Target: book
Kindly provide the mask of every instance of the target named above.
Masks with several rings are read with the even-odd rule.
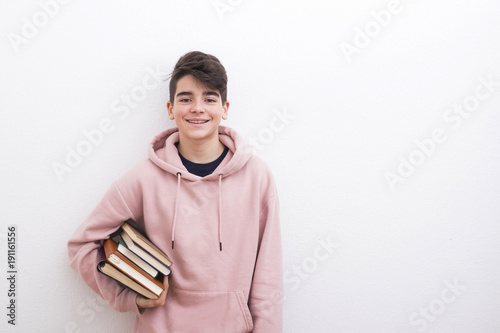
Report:
[[[151,242],[143,235],[134,228],[126,221],[122,226],[120,235],[126,245],[127,248],[147,262],[156,269],[165,275],[171,274],[170,267],[172,263],[168,256]]]
[[[133,290],[134,291],[143,296],[150,299],[157,299],[158,296],[146,288],[141,285],[125,274],[123,273],[108,262],[104,261],[98,264],[98,270],[102,273],[112,278]]]
[[[159,272],[149,264],[134,253],[128,249],[123,239],[120,239],[117,246],[117,251],[124,255],[127,258],[142,269],[144,271],[150,275],[150,276],[155,277],[157,276]]]
[[[153,293],[158,296],[164,291],[164,287],[162,282],[150,276],[146,273],[139,267],[132,262],[116,250],[118,244],[112,239],[110,238],[105,240],[103,246],[107,262],[132,279]]]
[[[165,275],[169,275],[171,271],[169,267],[165,265],[139,246],[136,245],[128,235],[126,232],[122,231],[120,235],[121,238],[124,242],[126,246],[130,251],[134,253],[160,272]]]

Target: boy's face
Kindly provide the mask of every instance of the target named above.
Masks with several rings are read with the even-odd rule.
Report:
[[[218,129],[221,119],[227,119],[227,115],[229,102],[222,103],[221,95],[219,91],[209,89],[198,82],[190,75],[186,75],[177,81],[177,85],[175,95],[172,102],[168,101],[167,106],[169,118],[175,121],[181,136],[197,141],[202,140],[209,140],[214,138],[218,138]]]

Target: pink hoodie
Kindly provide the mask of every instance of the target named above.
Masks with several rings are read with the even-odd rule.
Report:
[[[137,315],[134,332],[178,332],[229,333],[246,332],[265,333],[282,332],[282,269],[278,198],[272,174],[266,164],[253,154],[242,138],[233,129],[219,126],[219,140],[230,149],[224,160],[212,174],[202,178],[189,173],[183,165],[174,144],[180,139],[176,128],[168,130],[155,137],[149,148],[149,157],[113,183],[97,207],[75,232],[68,244],[70,263],[88,285],[118,311],[130,311]],[[119,228],[122,222],[130,218],[137,222],[136,227],[147,235],[151,241],[167,253],[173,262],[170,284],[165,306],[151,309],[139,310],[135,302],[136,294],[97,271],[96,264],[104,258],[100,247],[103,241]]]

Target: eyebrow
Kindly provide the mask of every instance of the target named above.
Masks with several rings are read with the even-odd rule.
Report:
[[[203,92],[204,97],[205,96],[207,96],[207,95],[220,97],[219,93],[218,93],[215,91],[207,91]],[[193,94],[192,92],[188,91],[182,91],[177,94],[176,97],[183,96],[192,96]]]

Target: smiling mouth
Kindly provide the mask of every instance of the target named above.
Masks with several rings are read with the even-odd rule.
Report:
[[[187,120],[187,122],[194,124],[201,124],[209,122],[207,121],[209,120],[195,121],[191,120]]]

